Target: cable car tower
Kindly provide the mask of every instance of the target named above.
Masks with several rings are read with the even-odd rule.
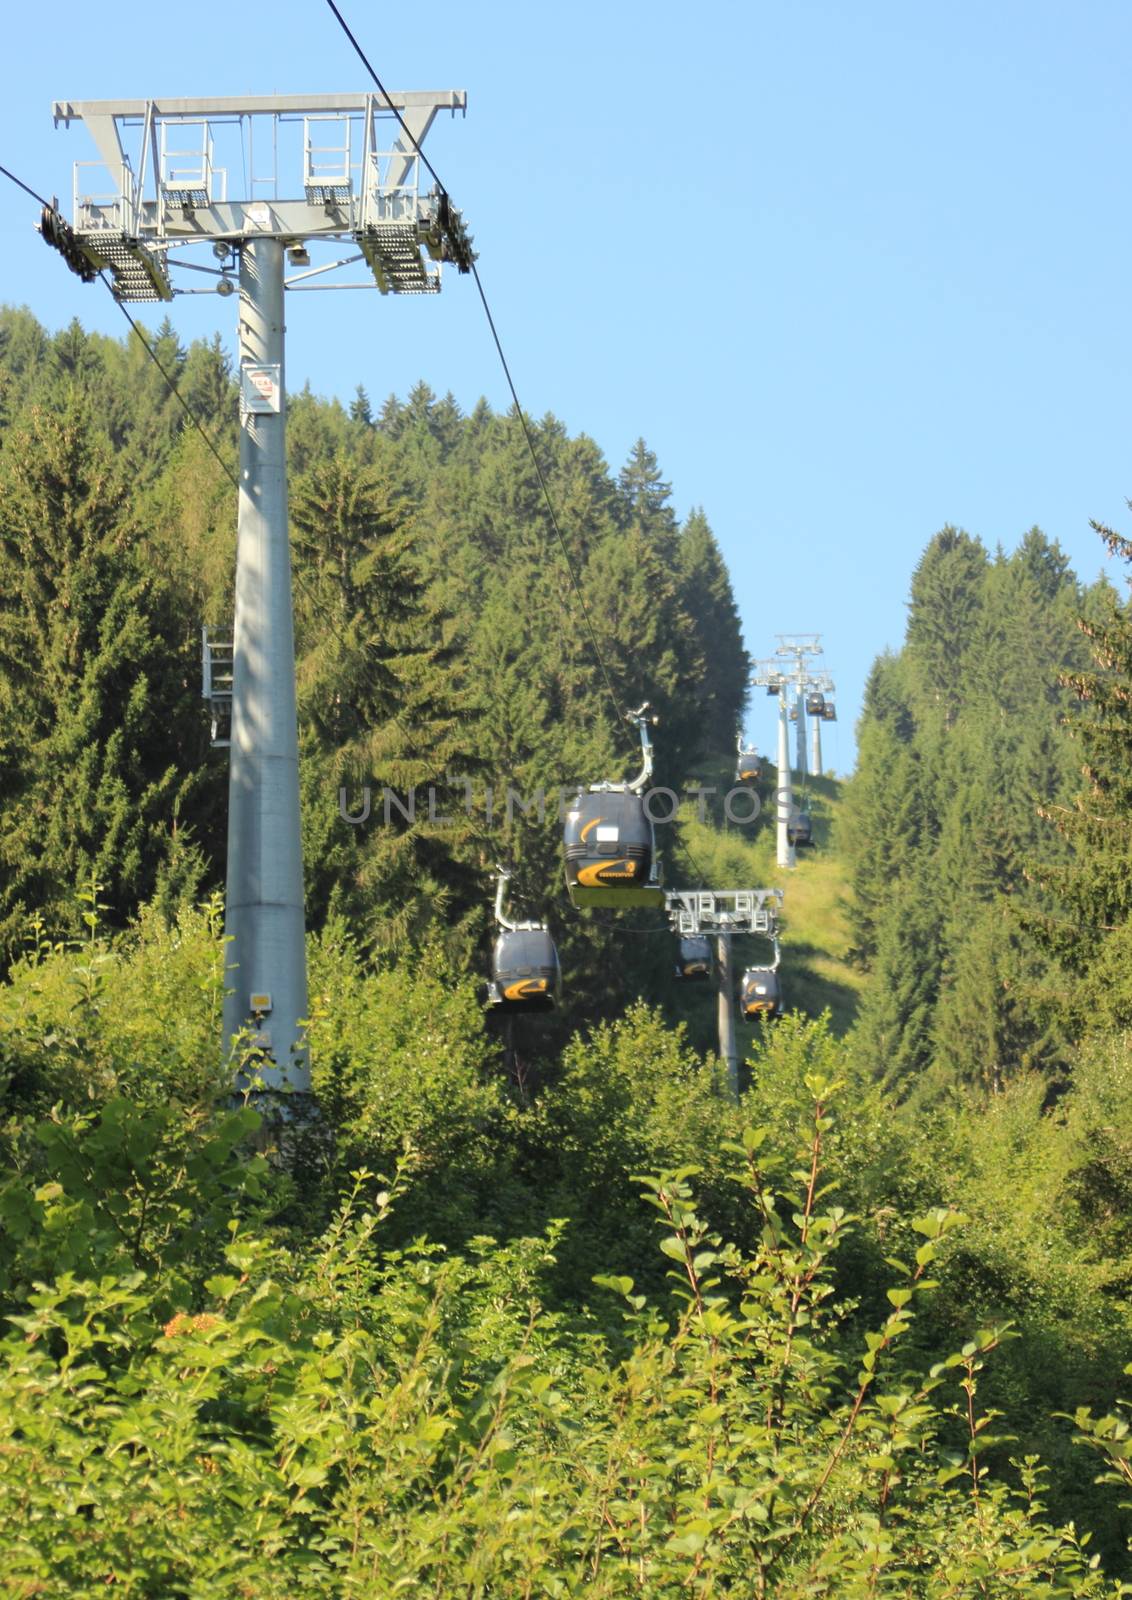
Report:
[[[441,189],[421,194],[419,147],[439,111],[465,111],[465,91],[56,102],[54,124],[85,123],[99,160],[75,163],[71,224],[52,205],[42,214],[41,233],[85,282],[105,271],[119,302],[170,301],[176,294],[238,294],[240,447],[234,631],[231,644],[229,805],[225,927],[233,986],[225,993],[225,1051],[250,1028],[260,1056],[254,1069],[268,1091],[310,1095],[310,1070],[303,1029],[308,1010],[285,440],[284,292],[336,288],[416,295],[438,292],[443,260],[469,272],[474,257],[463,221]],[[219,664],[206,658],[206,685],[215,706]],[[338,272],[362,261],[365,282],[343,281]],[[312,265],[312,247],[333,257]]]
[[[805,710],[810,719],[810,771],[817,776],[821,776],[823,769],[821,730],[823,721],[836,722],[836,711],[834,701],[830,698],[835,690],[834,681],[828,673],[816,673],[807,677],[804,687],[804,698]]]
[[[803,778],[807,776],[806,723],[806,710],[805,691],[810,678],[810,661],[823,653],[819,634],[777,634],[778,646],[775,653],[778,658],[793,661],[793,671],[784,668],[783,675],[794,687],[794,718],[796,722],[796,768]]]
[[[668,891],[664,896],[670,924],[683,943],[708,936],[714,937],[716,946],[717,1018],[720,1058],[726,1066],[729,1091],[734,1099],[739,1097],[738,1056],[735,1026],[735,988],[732,963],[732,936],[737,933],[757,935],[772,941],[775,950],[774,967],[778,967],[778,917],[785,891],[777,889],[688,890]]]
[[[796,863],[794,848],[790,838],[790,824],[793,807],[792,776],[789,755],[788,697],[789,687],[787,678],[779,661],[773,659],[757,662],[751,681],[754,685],[765,688],[767,694],[778,699],[778,726],[776,784],[776,863],[781,868],[793,868]]]

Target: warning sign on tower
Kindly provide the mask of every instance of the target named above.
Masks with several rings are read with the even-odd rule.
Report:
[[[281,409],[281,368],[279,363],[255,365],[244,365],[241,369],[241,397],[243,413],[279,413]]]

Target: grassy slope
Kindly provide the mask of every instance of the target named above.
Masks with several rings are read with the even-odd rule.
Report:
[[[770,808],[754,827],[720,826],[696,821],[694,807],[684,807],[679,835],[683,848],[674,850],[665,838],[669,883],[737,887],[783,887],[785,895],[781,921],[782,975],[786,1004],[816,1016],[828,1007],[837,1033],[844,1033],[853,1021],[865,976],[848,964],[846,957],[852,940],[846,905],[847,891],[836,843],[841,783],[828,777],[808,780],[807,799],[814,822],[815,846],[797,852],[798,864],[792,872],[776,866],[773,820]],[[706,1042],[714,1034],[714,1002],[701,986],[681,985],[672,1009],[686,1019],[693,1036]],[[739,968],[769,959],[769,946],[753,937],[735,940],[735,964]],[[726,791],[730,774],[721,773],[704,779]]]

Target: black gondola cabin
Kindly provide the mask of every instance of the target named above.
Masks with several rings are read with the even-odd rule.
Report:
[[[812,692],[806,695],[805,706],[807,714],[817,717],[824,716],[825,699],[823,694],[819,692]]]
[[[553,1009],[560,985],[560,970],[555,943],[547,927],[536,926],[503,930],[498,934],[493,951],[492,979],[489,989],[489,1003],[508,1011],[544,1011]]]
[[[664,892],[652,874],[655,850],[653,828],[641,796],[627,789],[596,789],[578,793],[567,814],[564,835],[566,881],[572,900],[579,905],[634,906],[663,904]]]
[[[750,748],[740,749],[736,766],[736,781],[740,783],[759,783],[761,776],[761,763],[756,748]]]
[[[703,935],[687,935],[679,939],[675,976],[679,979],[697,979],[706,980],[712,975],[713,957],[710,938]]]
[[[742,980],[740,998],[740,1009],[744,1018],[751,1022],[761,1015],[773,1017],[780,1015],[782,1000],[781,989],[777,971],[769,966],[746,969]]]
[[[789,844],[809,846],[813,844],[812,819],[810,813],[805,810],[799,810],[787,823],[787,833]]]
[[[837,719],[835,704],[833,701],[826,701],[823,707],[822,716],[824,721],[835,722]]]

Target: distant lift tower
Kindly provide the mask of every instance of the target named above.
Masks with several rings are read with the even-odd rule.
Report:
[[[835,691],[834,679],[827,673],[818,673],[807,677],[804,687],[805,708],[810,720],[810,771],[819,777],[824,770],[822,754],[821,731],[823,721],[836,720],[835,706],[831,697]]]
[[[337,288],[424,295],[439,290],[441,261],[468,272],[474,256],[461,218],[444,192],[419,193],[419,147],[439,110],[464,111],[464,91],[55,103],[55,124],[86,123],[100,160],[75,164],[72,224],[53,206],[45,210],[40,231],[84,281],[105,270],[120,302],[165,301],[184,293],[239,294],[240,451],[235,606],[230,671],[230,761],[226,915],[229,980],[224,1016],[225,1049],[249,1032],[262,1053],[254,1069],[268,1090],[310,1094],[310,1066],[303,1032],[307,1003],[294,660],[285,450],[284,291]],[[364,282],[345,282],[334,274],[360,261],[369,269]],[[312,266],[310,246],[331,248],[335,258]],[[193,287],[173,286],[173,268],[191,270]]]
[[[792,777],[789,755],[788,697],[789,685],[781,664],[776,658],[757,663],[751,682],[757,686],[764,687],[768,695],[776,697],[778,702],[778,729],[776,775],[776,863],[781,868],[793,868],[796,864],[795,850],[789,835],[789,824],[793,807]]]
[[[737,1100],[740,1092],[738,1051],[735,1024],[735,990],[731,943],[733,934],[756,934],[776,941],[779,915],[784,897],[782,889],[740,889],[712,890],[697,889],[666,892],[665,901],[671,927],[678,936],[689,937],[704,935],[714,936],[716,945],[717,1013],[719,1056],[725,1067],[730,1095]]]
[[[792,667],[783,666],[783,674],[794,689],[794,710],[797,726],[796,749],[796,767],[800,775],[805,777],[807,772],[805,684],[809,676],[809,661],[823,653],[819,634],[777,634],[776,657],[793,663]]]

